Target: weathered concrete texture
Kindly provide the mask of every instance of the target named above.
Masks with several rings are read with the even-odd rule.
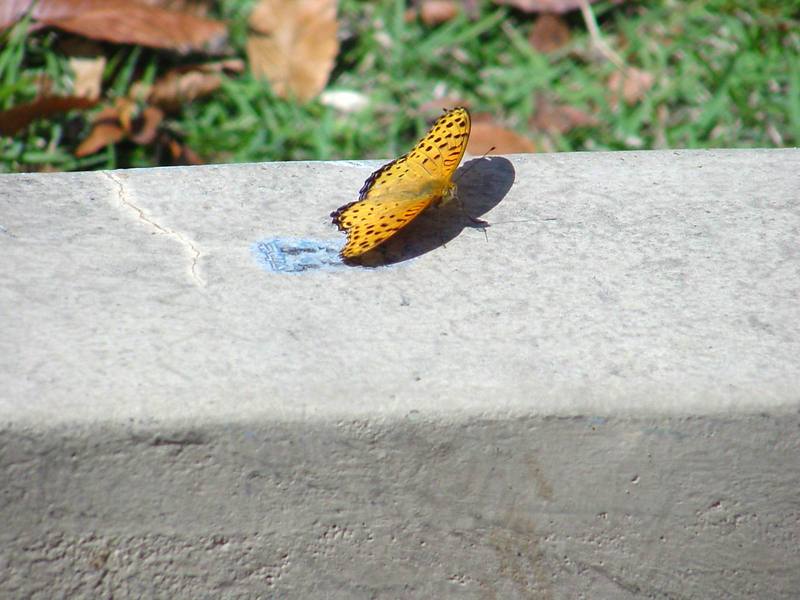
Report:
[[[800,583],[800,551],[798,547],[798,418],[785,416],[662,418],[546,418],[436,423],[418,414],[396,422],[341,420],[328,423],[237,426],[196,430],[161,428],[148,434],[124,427],[44,435],[6,431],[3,437],[4,509],[0,587],[5,597],[138,598],[296,597],[385,598],[796,598]]]
[[[312,260],[299,272],[267,271],[252,253],[256,242],[280,238],[278,263],[315,244],[324,249],[342,242],[326,214],[354,196],[373,163],[298,163],[0,177],[0,598],[472,597],[476,598],[797,598],[800,579],[800,150],[539,155],[475,162],[458,183],[467,211],[493,223],[486,233],[468,228],[455,208],[434,210],[388,247],[383,266],[363,268]]]

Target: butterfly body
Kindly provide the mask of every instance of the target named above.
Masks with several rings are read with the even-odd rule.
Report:
[[[338,229],[347,233],[347,242],[341,253],[344,259],[356,257],[381,244],[409,223],[428,207],[439,202],[446,202],[454,196],[455,188],[452,178],[466,149],[470,128],[470,116],[465,108],[454,108],[443,115],[434,124],[426,136],[407,154],[386,164],[371,174],[360,190],[358,200],[344,205],[330,214]]]

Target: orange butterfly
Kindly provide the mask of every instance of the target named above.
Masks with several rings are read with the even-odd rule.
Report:
[[[431,204],[449,201],[455,195],[455,186],[452,182],[452,178],[466,150],[471,122],[467,109],[459,107],[448,111],[435,122],[426,136],[408,153],[386,164],[370,175],[359,192],[358,200],[344,205],[331,213],[332,221],[340,230],[347,233],[347,242],[340,254],[344,259],[356,257],[380,245],[407,225]]]

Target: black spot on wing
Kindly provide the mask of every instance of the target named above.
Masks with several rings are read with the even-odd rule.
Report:
[[[346,231],[346,229],[352,226],[352,221],[348,220],[342,222],[342,214],[346,212],[349,208],[359,201],[353,201],[342,206],[329,214],[332,219],[332,223],[337,226],[340,231]]]

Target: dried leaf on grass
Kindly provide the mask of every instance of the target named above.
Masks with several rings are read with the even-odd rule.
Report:
[[[28,126],[33,120],[77,109],[85,110],[96,105],[97,100],[89,98],[73,96],[51,96],[39,98],[31,102],[25,103],[0,112],[0,134],[11,136]]]
[[[200,17],[205,17],[209,12],[211,7],[215,0],[137,0],[141,3],[150,6],[157,7],[168,10],[190,14]]]
[[[224,46],[227,36],[227,28],[223,22],[149,6],[130,0],[40,0],[33,8],[32,14],[37,28],[50,26],[94,39],[117,43],[136,44],[150,47],[170,49],[183,53],[199,51],[219,52]]]
[[[126,133],[120,121],[119,116],[114,108],[110,107],[101,111],[95,118],[93,127],[89,135],[76,149],[75,154],[79,158],[93,154],[108,145],[116,143],[124,139]]]
[[[474,155],[493,154],[528,153],[532,153],[537,151],[535,144],[529,139],[513,131],[488,120],[481,120],[472,123],[467,152]]]
[[[73,85],[73,93],[78,96],[95,99],[100,97],[102,82],[102,78],[107,59],[103,56],[97,56],[95,57],[71,57],[68,62],[73,71],[75,78]]]
[[[579,8],[581,4],[585,1],[590,4],[599,0],[494,0],[495,4],[510,5],[524,12],[535,13],[552,13],[561,14],[572,11]]]
[[[622,71],[618,70],[613,72],[609,78],[607,84],[610,94],[610,103],[613,108],[619,105],[620,96],[627,105],[633,105],[641,101],[652,86],[654,82],[654,76],[650,73],[633,67],[629,67]]]
[[[578,127],[594,126],[598,124],[598,120],[594,116],[574,107],[555,103],[543,98],[537,98],[535,115],[530,121],[530,125],[535,129],[552,133],[564,134]]]
[[[327,82],[339,49],[337,35],[336,0],[261,0],[250,15],[249,24],[252,30],[247,41],[247,51],[251,70],[256,77],[268,79],[277,95],[283,97],[292,96],[303,102],[311,100],[323,90]]]
[[[158,128],[164,118],[164,114],[162,110],[153,106],[148,106],[143,109],[141,114],[138,119],[134,121],[130,137],[131,140],[138,144],[144,145],[152,143],[155,139],[158,132]]]
[[[205,96],[213,92],[221,86],[223,79],[221,73],[227,72],[236,73],[242,72],[244,68],[244,62],[239,59],[232,59],[224,61],[186,66],[173,69],[157,80],[150,86],[145,86],[139,83],[132,85],[130,96],[139,99],[145,99],[149,102],[167,111],[175,111],[198,98]]]
[[[194,164],[203,164],[202,159],[188,147],[177,140],[175,135],[161,126],[165,115],[160,108],[149,105],[136,114],[136,103],[128,98],[117,100],[114,106],[106,108],[96,115],[92,131],[76,150],[75,155],[80,158],[93,154],[108,146],[128,139],[134,143],[142,145],[154,144],[156,155],[163,158],[166,150],[168,163],[185,165]]]
[[[170,155],[172,163],[178,165],[198,165],[205,164],[199,155],[186,145],[171,137],[166,133],[159,141],[160,145],[166,147]]]
[[[91,132],[75,151],[76,157],[82,157],[90,155],[109,145],[117,143],[125,139],[129,139],[139,144],[148,144],[154,141],[160,124],[164,116],[163,112],[155,107],[147,107],[137,114],[137,106],[135,102],[127,97],[116,101],[114,106],[103,109],[95,117],[93,127]]]
[[[103,73],[107,62],[101,44],[84,38],[70,36],[58,41],[58,50],[68,57],[70,67],[74,76],[72,95],[91,98],[99,98],[101,94]]]
[[[529,39],[530,44],[538,51],[544,53],[549,53],[557,50],[566,45],[569,41],[571,36],[569,28],[563,19],[557,15],[549,14],[544,14],[537,18],[530,32]]]
[[[461,9],[458,3],[453,0],[424,0],[419,7],[419,15],[423,23],[430,26],[440,24],[448,21],[452,19],[459,13]]]
[[[76,157],[83,157],[94,153],[106,146],[120,141],[126,137],[126,123],[129,127],[130,119],[129,112],[136,106],[130,101],[118,100],[115,106],[105,108],[95,115],[91,132],[76,149],[75,153]]]
[[[128,96],[117,100],[113,106],[104,109],[96,115],[92,130],[85,140],[80,144],[75,153],[79,157],[88,156],[111,144],[127,139],[142,145],[155,143],[168,146],[160,127],[165,115],[164,111],[175,109],[215,90],[221,85],[221,72],[242,72],[245,63],[237,58],[223,61],[180,67],[170,71],[150,86],[139,82],[132,85]],[[146,106],[139,111],[137,102],[147,102]]]

